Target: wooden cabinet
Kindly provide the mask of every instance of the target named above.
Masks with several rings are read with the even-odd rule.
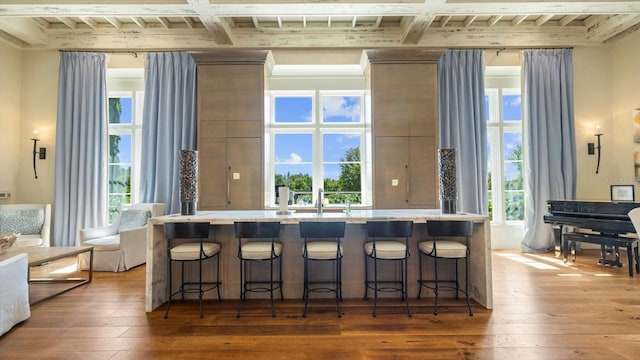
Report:
[[[372,120],[375,136],[435,136],[437,117],[437,64],[374,64],[371,69],[372,103]]]
[[[264,63],[267,57],[268,51],[214,51],[205,53],[196,53],[192,54],[197,64],[197,102],[198,124],[199,176],[199,199],[198,206],[200,210],[243,209],[263,209],[263,167],[264,81]]]
[[[224,138],[210,139],[202,144],[199,154],[200,158],[199,181],[201,195],[199,202],[200,209],[205,210],[234,209],[261,209],[262,187],[255,185],[262,181],[262,159],[254,154],[262,152],[262,139],[253,137],[247,138]]]
[[[442,52],[437,51],[414,49],[395,49],[393,50],[371,50],[366,52],[370,63],[369,71],[372,103],[373,179],[373,208],[387,209],[396,208],[436,208],[438,204],[437,160],[438,134],[437,62]]]
[[[380,136],[375,138],[374,149],[375,166],[374,173],[374,203],[376,208],[437,208],[437,164],[435,144],[435,138],[428,137]]]

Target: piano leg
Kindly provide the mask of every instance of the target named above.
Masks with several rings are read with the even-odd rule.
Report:
[[[563,239],[562,235],[563,225],[554,225],[552,227],[554,236],[554,240],[555,258],[563,258],[566,263],[567,260],[567,251],[566,244],[563,243]]]
[[[635,260],[634,262],[633,245],[633,243],[629,243],[627,246],[627,257],[629,272],[629,276],[633,276]]]
[[[640,243],[636,241],[635,244],[635,249],[634,253],[635,261],[636,273],[640,274],[640,255],[639,253]]]

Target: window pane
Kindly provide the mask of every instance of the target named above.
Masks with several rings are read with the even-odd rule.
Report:
[[[361,203],[361,175],[360,150],[361,136],[358,134],[323,134],[323,164],[325,197],[329,199],[330,204],[343,204],[348,201],[351,203]]]
[[[524,220],[524,195],[523,172],[522,145],[522,134],[519,132],[505,132],[503,136],[504,146],[504,164],[505,216],[505,220]]]
[[[132,138],[131,135],[109,135],[109,163],[124,163],[131,164],[131,152],[132,148],[131,143]]]
[[[274,183],[276,186],[281,185],[287,185],[290,189],[290,199],[297,204],[312,204],[312,198],[312,135],[310,134],[276,134],[274,142],[275,152],[275,163]]]
[[[313,195],[312,188],[312,166],[309,164],[283,164],[275,166],[275,182],[276,186],[283,185],[287,185],[290,189],[289,198],[292,202],[292,204],[298,204],[302,205],[311,204]]]
[[[490,101],[490,97],[487,95],[485,95],[485,119],[488,123],[491,119],[491,115],[490,117],[491,112]]]
[[[122,205],[127,204],[131,204],[131,198],[130,194],[109,194],[108,199],[109,203],[108,214],[108,223],[111,224],[117,219],[122,209]]]
[[[312,123],[312,97],[304,96],[299,97],[275,97],[275,117],[274,121],[277,123]]]
[[[323,122],[330,123],[357,123],[361,122],[361,96],[322,96],[322,114]]]
[[[128,97],[122,97],[124,98],[117,97],[119,98],[109,98],[109,107],[108,111],[109,115],[109,124],[131,124],[132,120],[132,98]]]
[[[507,191],[505,194],[505,204],[506,220],[524,220],[524,191]]]
[[[503,117],[504,121],[521,121],[522,116],[521,113],[521,97],[518,93],[513,95],[502,95],[503,111]]]
[[[491,131],[488,131],[487,134],[487,173],[488,171],[487,178],[488,200],[488,214],[490,219],[493,220],[493,189],[492,176],[493,164],[491,160],[492,158],[492,142]]]

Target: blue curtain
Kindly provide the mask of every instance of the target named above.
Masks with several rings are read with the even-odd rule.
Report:
[[[167,204],[166,213],[180,213],[179,188],[179,151],[183,149],[196,150],[196,64],[187,52],[157,52],[148,54],[145,69],[145,91],[143,117],[141,167],[141,202],[159,202]]]
[[[548,50],[525,50],[523,54],[525,82],[525,90],[524,94],[525,108],[526,139],[528,144],[526,155],[525,216],[525,233],[521,246],[523,251],[528,252],[546,251],[553,247],[552,227],[543,222],[543,217],[547,212],[547,199],[575,199],[576,185],[576,166],[573,89],[572,49],[550,49]]]
[[[483,50],[446,50],[439,62],[438,71],[439,140],[440,148],[455,148],[457,152],[458,172],[457,182],[458,194],[458,211],[481,214],[487,214],[487,148],[486,141],[487,137],[483,62]]]
[[[60,58],[56,137],[55,171],[53,246],[76,246],[78,230],[82,228],[103,225],[106,213],[106,169],[105,165],[106,153],[106,98],[105,55],[96,53],[74,52],[60,52]]]

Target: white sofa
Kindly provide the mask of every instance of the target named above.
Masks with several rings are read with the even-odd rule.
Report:
[[[79,246],[94,246],[93,271],[112,271],[116,272],[125,271],[146,262],[147,241],[146,234],[147,218],[163,215],[166,204],[161,203],[142,203],[134,205],[130,208],[122,211],[119,218],[112,224],[107,226],[79,230]],[[78,268],[82,270],[89,270],[89,254],[85,253],[78,256]]]
[[[15,233],[19,234],[14,245],[16,247],[41,246],[50,247],[51,204],[2,204],[0,207],[0,233]]]
[[[30,314],[28,282],[28,255],[23,253],[12,256],[4,255],[0,255],[0,336],[8,331],[16,324],[29,318]]]

